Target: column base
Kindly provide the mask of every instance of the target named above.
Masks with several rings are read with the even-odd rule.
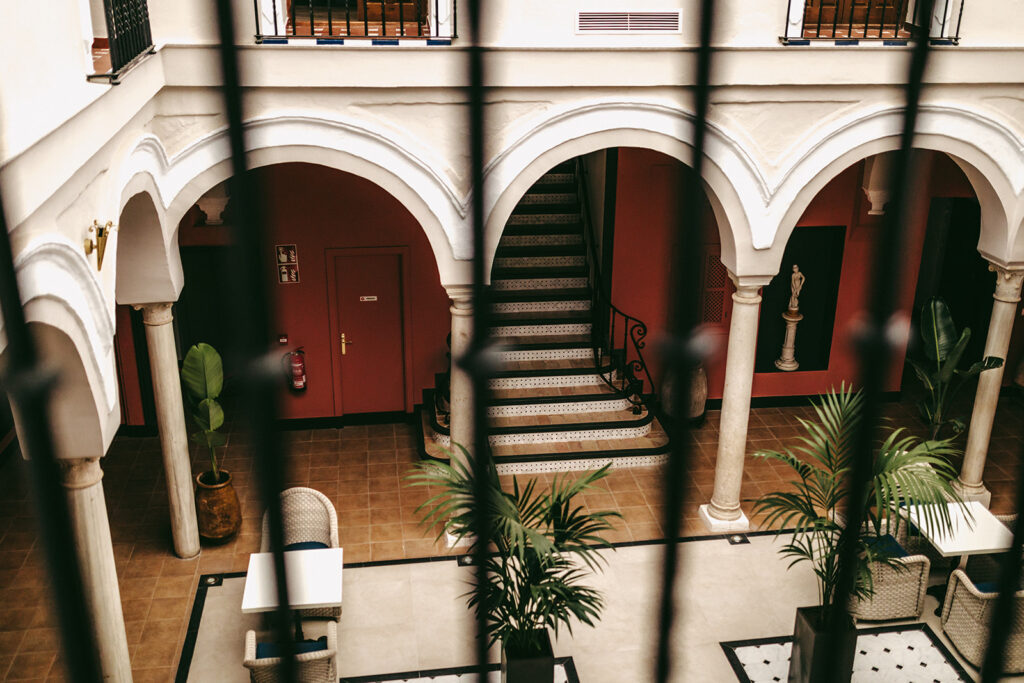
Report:
[[[716,518],[711,515],[709,504],[703,504],[699,506],[699,517],[708,530],[718,533],[723,533],[735,531],[746,531],[750,529],[749,520],[741,511],[738,518],[731,520],[723,520]]]
[[[967,485],[958,478],[951,481],[951,486],[961,497],[965,502],[976,501],[980,502],[986,508],[990,508],[992,494],[983,484],[975,485]]]
[[[447,531],[446,530],[445,535],[446,544],[448,548],[461,547],[465,547],[471,545],[475,537],[469,535],[459,538],[455,535]]]

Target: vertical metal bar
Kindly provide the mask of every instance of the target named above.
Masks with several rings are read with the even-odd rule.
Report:
[[[386,3],[386,0],[380,0],[381,10],[381,35],[382,37],[387,35]]]
[[[471,377],[473,389],[474,438],[473,469],[475,486],[474,493],[476,509],[483,512],[474,520],[477,539],[475,558],[475,589],[478,599],[475,650],[479,683],[486,683],[488,655],[487,620],[490,602],[485,586],[489,579],[486,568],[486,560],[491,538],[490,520],[486,512],[489,508],[488,474],[492,466],[487,433],[486,405],[489,390],[486,354],[489,333],[490,307],[485,284],[484,183],[485,70],[482,49],[479,44],[481,33],[481,0],[469,0],[470,44],[468,50],[468,75],[470,184],[473,189],[471,215],[473,234],[472,290],[473,302],[473,334],[467,353],[461,362]]]
[[[253,0],[253,3],[256,35],[257,43],[262,38],[261,23],[260,13],[259,8],[259,0]]]
[[[290,11],[292,30],[292,36],[297,35],[296,16],[297,8],[297,4],[298,0],[288,0],[290,3]]]
[[[279,30],[276,8],[277,0],[272,0],[272,7],[274,27],[274,35],[280,35]],[[253,1],[257,2],[260,0],[255,0]],[[282,0],[283,3],[286,0]]]
[[[315,20],[314,13],[313,0],[308,0],[309,20],[310,24],[309,33],[310,37],[315,35],[314,25],[315,27]]]
[[[332,4],[332,0],[327,0],[327,9],[328,31],[328,36],[333,36],[333,25]]]
[[[711,43],[715,6],[714,0],[700,0],[699,44],[695,54],[694,93],[694,128],[692,172],[682,174],[684,206],[675,206],[676,238],[673,247],[673,292],[679,293],[672,301],[669,313],[669,337],[665,359],[666,374],[672,377],[670,402],[675,408],[685,405],[684,396],[689,396],[693,364],[703,359],[698,350],[701,346],[697,335],[703,249],[703,191],[701,183],[704,155],[706,123],[711,88],[710,79],[712,55]],[[655,679],[659,683],[665,683],[672,678],[671,648],[673,629],[679,611],[674,600],[679,561],[677,540],[680,535],[680,520],[685,500],[685,479],[691,446],[684,411],[676,410],[677,416],[666,424],[671,446],[665,481],[665,543],[659,602],[659,616]],[[684,219],[685,212],[695,217],[690,224]]]
[[[404,37],[405,33],[404,18],[404,0],[398,0],[399,12],[399,35]]]
[[[439,20],[440,22],[439,4],[440,0],[434,0],[434,24],[432,32],[436,35],[439,35]]]
[[[954,40],[958,43],[960,36],[960,29],[962,21],[962,17],[965,4],[967,0],[960,0],[960,4],[959,8],[957,24]]]
[[[872,0],[868,0],[864,23],[864,38],[866,39],[869,37],[868,32],[870,23],[872,6]],[[881,0],[883,5],[885,0]]]
[[[1017,600],[1016,596],[1022,573],[1021,553],[1024,548],[1024,525],[1020,525],[1020,514],[1024,507],[1024,477],[1018,477],[1014,509],[1019,516],[1013,525],[1013,540],[1010,548],[1000,557],[999,592],[991,618],[989,641],[980,673],[982,683],[995,683],[1002,678],[1006,644],[1014,621]]]
[[[98,683],[102,679],[95,638],[86,604],[81,572],[70,522],[68,501],[61,482],[62,477],[55,454],[49,417],[49,400],[56,378],[42,367],[22,309],[9,234],[2,202],[0,198],[0,302],[7,341],[7,365],[2,377],[3,388],[7,391],[12,407],[21,418],[18,440],[27,459],[34,512],[57,616],[66,673],[76,683]]]
[[[945,0],[943,6],[942,19],[940,27],[940,34],[935,37],[944,38],[946,35],[946,31],[947,15],[950,8],[949,4],[951,0]]]
[[[906,106],[900,146],[893,163],[890,209],[886,211],[884,227],[875,243],[871,277],[868,282],[869,319],[856,341],[860,357],[861,384],[864,395],[864,412],[853,441],[854,463],[848,479],[849,500],[848,521],[839,538],[839,563],[837,585],[831,615],[831,643],[839,643],[848,619],[846,608],[854,587],[858,570],[858,538],[866,504],[865,496],[872,473],[876,431],[881,418],[880,401],[891,360],[893,347],[888,340],[887,331],[894,320],[901,274],[900,262],[904,255],[905,233],[904,226],[909,225],[910,213],[909,190],[912,178],[911,158],[923,79],[929,53],[929,43],[926,36],[919,35],[914,42],[906,85]],[[932,0],[919,0],[927,16],[931,16]],[[841,661],[836,657],[834,666],[838,667]],[[841,673],[835,668],[834,674],[837,678]]]
[[[835,0],[835,4],[833,14],[833,18],[831,38],[835,39],[836,35],[836,31],[837,23],[839,15],[839,0]]]
[[[850,8],[849,19],[847,29],[847,38],[853,38],[853,28],[855,8],[856,5],[855,0],[850,0]]]
[[[363,11],[364,37],[369,37],[368,24],[368,4],[370,0],[359,0],[362,4]]]
[[[278,433],[275,429],[279,383],[279,361],[268,354],[270,313],[273,307],[266,281],[266,263],[272,262],[264,259],[265,231],[257,201],[263,196],[255,185],[255,177],[246,168],[240,78],[232,12],[232,0],[217,0],[218,19],[220,35],[220,57],[233,175],[230,181],[231,195],[239,213],[233,229],[233,255],[229,260],[233,301],[234,352],[241,371],[240,379],[245,411],[253,437],[251,441],[261,495],[267,510],[270,543],[273,554],[277,599],[276,637],[282,654],[282,673],[285,681],[295,681],[297,677],[294,646],[289,630],[291,619],[283,546],[283,524],[279,484],[285,479]]]
[[[423,33],[423,13],[422,11],[423,9],[421,4],[422,0],[415,0],[416,15],[417,31],[417,35],[422,37]]]
[[[823,6],[824,0],[816,0],[818,4],[818,15],[816,25],[814,38],[819,38],[821,37],[820,33],[822,20]]]
[[[450,37],[454,39],[458,37],[458,22],[457,0],[451,0],[451,9],[452,31]]]
[[[351,36],[351,4],[352,0],[343,0],[345,4],[346,36]]]
[[[879,33],[879,39],[883,38],[884,25],[885,25],[886,12],[889,0],[882,0],[881,7],[882,11],[880,20]]]

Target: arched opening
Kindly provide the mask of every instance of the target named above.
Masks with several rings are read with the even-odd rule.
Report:
[[[424,389],[434,384],[434,375],[446,369],[445,340],[449,326],[448,305],[431,247],[420,224],[403,204],[376,183],[353,174],[309,163],[285,163],[256,168],[257,181],[265,191],[261,206],[268,234],[266,274],[272,294],[280,353],[304,351],[306,381],[304,389],[285,392],[286,380],[282,372],[283,417],[290,418],[326,418],[363,413],[410,412]],[[181,352],[203,340],[224,352],[232,335],[229,290],[224,280],[231,222],[235,214],[229,200],[219,226],[196,206],[186,214],[177,231],[186,281],[176,310]]]

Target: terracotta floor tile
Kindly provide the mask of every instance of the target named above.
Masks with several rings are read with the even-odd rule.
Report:
[[[34,652],[15,655],[8,670],[6,680],[10,681],[38,679],[45,679],[49,672],[56,658],[55,652]]]

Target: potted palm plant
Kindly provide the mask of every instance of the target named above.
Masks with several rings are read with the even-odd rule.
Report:
[[[479,510],[474,495],[474,474],[464,461],[453,457],[450,465],[434,461],[419,462],[407,478],[411,485],[441,489],[416,509],[429,527],[440,527],[438,538],[446,534],[472,540],[471,553],[479,542],[472,534],[474,521],[481,513],[489,517],[494,552],[487,554],[486,566],[490,579],[481,593],[474,591],[467,594],[469,605],[477,611],[485,610],[490,646],[500,641],[502,648],[502,680],[511,683],[549,683],[553,680],[554,662],[548,629],[557,636],[560,626],[571,632],[574,620],[594,627],[604,605],[601,593],[582,584],[589,572],[600,569],[604,560],[598,550],[612,546],[601,534],[612,528],[611,520],[620,514],[612,511],[587,512],[573,499],[609,474],[607,466],[576,479],[557,474],[549,489],[541,491],[533,479],[522,485],[514,477],[511,491],[503,491],[493,464],[486,468],[489,510]]]
[[[224,411],[217,400],[223,387],[223,368],[220,355],[212,346],[200,342],[189,349],[183,362],[181,376],[189,416],[196,429],[191,435],[192,440],[209,451],[211,469],[196,475],[197,490],[196,499],[199,534],[208,540],[222,542],[234,537],[241,527],[241,513],[239,500],[233,486],[230,472],[218,467],[217,449],[226,445],[228,439],[219,429],[224,425]]]
[[[807,434],[797,439],[798,445],[781,451],[757,451],[753,457],[787,465],[797,475],[786,490],[766,494],[755,500],[754,513],[763,516],[763,525],[794,530],[792,538],[781,547],[779,553],[790,560],[790,567],[804,562],[811,563],[817,581],[819,605],[797,608],[789,681],[801,682],[848,681],[852,671],[857,633],[838,592],[839,568],[839,540],[845,524],[857,523],[857,570],[852,599],[869,599],[873,593],[872,566],[887,566],[902,570],[890,546],[880,539],[899,530],[901,505],[924,506],[926,523],[938,530],[951,525],[947,502],[960,500],[950,484],[956,472],[947,457],[958,452],[949,441],[924,441],[905,435],[902,429],[892,430],[873,452],[873,476],[866,488],[863,519],[845,519],[851,503],[846,479],[853,467],[854,441],[863,409],[863,395],[844,386],[821,396],[813,404],[817,420],[799,420]],[[842,610],[847,627],[841,642],[832,642],[829,628],[836,610]],[[832,678],[837,656],[847,677],[840,681]]]

